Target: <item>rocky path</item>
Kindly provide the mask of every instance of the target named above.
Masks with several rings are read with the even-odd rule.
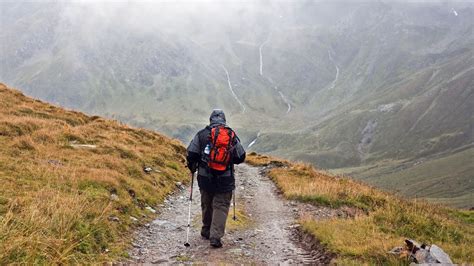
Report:
[[[278,193],[274,184],[262,174],[261,168],[253,167],[246,164],[236,167],[237,188],[236,193],[238,209],[242,209],[250,221],[242,228],[228,231],[223,239],[224,247],[220,249],[214,249],[209,246],[209,241],[201,238],[200,233],[200,197],[198,188],[196,183],[194,188],[196,192],[192,207],[194,225],[191,230],[190,237],[191,247],[185,248],[186,229],[189,189],[183,189],[168,199],[162,207],[158,218],[137,233],[130,255],[134,263],[167,263],[182,262],[216,264],[287,264],[316,264],[329,262],[330,257],[321,249],[309,247],[307,238],[303,239],[297,229],[298,225],[295,220],[299,215],[310,213],[322,218],[332,216],[332,211],[298,204],[284,200]]]

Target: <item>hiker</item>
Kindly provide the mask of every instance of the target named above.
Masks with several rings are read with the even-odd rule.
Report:
[[[197,169],[198,173],[197,179],[201,195],[202,223],[201,236],[210,240],[210,246],[217,248],[222,247],[221,239],[224,235],[226,222],[232,197],[232,193],[235,188],[234,168],[234,164],[241,164],[245,159],[246,153],[234,131],[226,126],[226,119],[223,110],[216,109],[212,111],[210,118],[210,124],[198,132],[191,142],[187,149],[187,159],[188,167],[193,174]]]

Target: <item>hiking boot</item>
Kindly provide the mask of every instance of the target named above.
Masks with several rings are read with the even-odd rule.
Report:
[[[210,241],[210,246],[216,248],[221,248],[223,246],[221,240],[216,238],[211,238]]]
[[[201,231],[201,236],[206,239],[209,240],[210,236],[210,233],[208,232]]]

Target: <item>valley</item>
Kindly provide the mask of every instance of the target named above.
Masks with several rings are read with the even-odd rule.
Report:
[[[193,3],[183,9],[179,2],[163,4],[158,8],[150,4],[99,3],[91,5],[76,3],[1,3],[1,30],[0,81],[22,89],[24,93],[62,106],[108,117],[136,126],[160,131],[187,143],[195,132],[206,124],[211,109],[224,107],[230,124],[250,150],[308,162],[320,168],[340,174],[346,174],[408,197],[421,197],[463,208],[472,208],[474,193],[472,160],[474,93],[473,23],[474,7],[471,3],[408,3],[388,2],[366,3],[320,3],[302,1],[298,3],[234,3],[228,6]]]

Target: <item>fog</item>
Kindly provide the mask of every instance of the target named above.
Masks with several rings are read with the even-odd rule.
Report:
[[[221,39],[226,36],[243,32],[254,34],[253,38],[265,38],[269,31],[276,30],[281,27],[296,27],[301,24],[317,26],[332,25],[361,7],[370,6],[396,5],[400,6],[409,5],[445,5],[448,11],[452,5],[461,6],[473,1],[458,2],[454,3],[446,0],[418,0],[378,1],[347,0],[343,1],[232,1],[190,0],[166,1],[75,1],[1,2],[2,15],[9,18],[2,19],[2,27],[8,27],[11,19],[21,19],[22,15],[47,9],[54,9],[56,14],[51,18],[61,33],[71,31],[82,40],[90,41],[97,35],[102,35],[109,30],[120,31],[124,34],[160,34],[173,35],[178,38],[189,38],[197,42],[210,42]]]

